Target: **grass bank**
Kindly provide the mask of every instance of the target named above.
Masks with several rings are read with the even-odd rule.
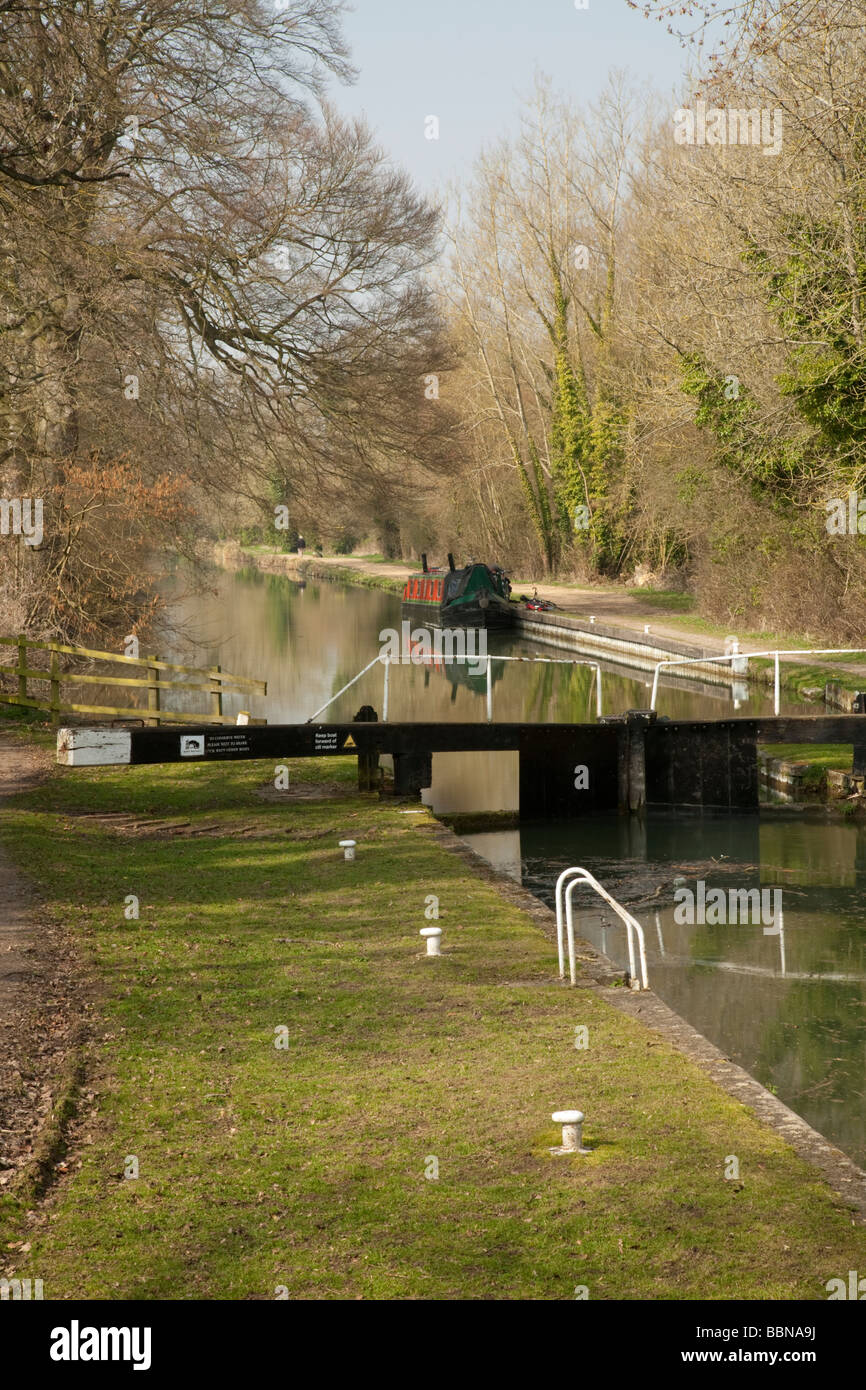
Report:
[[[38,884],[45,911],[68,925],[96,983],[99,1026],[91,1040],[72,1147],[42,1208],[30,1219],[12,1198],[2,1202],[4,1272],[44,1279],[45,1298],[273,1298],[280,1287],[292,1298],[571,1299],[582,1285],[593,1299],[824,1298],[826,1280],[866,1266],[866,1232],[810,1166],[659,1036],[612,1008],[590,987],[569,991],[554,983],[555,950],[530,920],[428,834],[429,816],[357,795],[352,760],[290,763],[290,791],[279,800],[272,765],[251,763],[55,771],[47,785],[7,803],[1,832],[7,849]],[[552,1110],[576,1104],[586,1111],[587,1158],[552,1158]],[[445,953],[439,961],[422,958],[418,933],[431,894],[438,898]],[[358,842],[357,860],[344,862],[336,843],[348,835]],[[738,1156],[740,1180],[725,1181],[726,1158]],[[129,894],[139,899],[138,920],[123,916]],[[588,1027],[588,1049],[575,1048],[576,1026]]]
[[[287,573],[290,568],[307,578],[317,579],[363,587],[384,589],[401,595],[406,581],[383,573],[376,573],[374,569],[364,570],[346,565],[328,564],[327,559],[345,558],[334,556],[312,556],[298,557],[292,552],[282,552],[263,546],[244,546],[242,554],[252,560],[277,561],[284,559],[293,563],[284,567],[282,572]],[[380,556],[361,556],[353,558],[372,566],[390,563]]]
[[[808,763],[813,780],[817,783],[825,771],[832,769],[851,771],[853,752],[853,745],[837,744],[810,744],[761,744],[761,751],[775,758],[779,758],[794,763]]]

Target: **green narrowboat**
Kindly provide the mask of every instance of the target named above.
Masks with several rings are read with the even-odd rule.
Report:
[[[501,629],[513,626],[517,605],[510,598],[511,585],[502,568],[472,561],[460,569],[455,567],[453,556],[448,554],[448,571],[428,567],[426,555],[422,555],[423,574],[407,579],[403,593],[403,606],[412,609],[425,609],[445,627],[463,627]]]

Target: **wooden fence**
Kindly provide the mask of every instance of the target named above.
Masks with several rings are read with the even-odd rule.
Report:
[[[32,641],[23,634],[13,638],[0,637],[0,647],[17,647],[17,663],[13,666],[0,665],[0,675],[17,676],[17,692],[13,694],[0,693],[0,702],[49,712],[53,723],[58,725],[61,715],[70,713],[104,715],[116,718],[140,718],[152,725],[168,722],[235,724],[235,716],[223,715],[223,693],[227,689],[267,695],[267,683],[226,673],[220,667],[202,668],[161,661],[155,656],[133,657],[52,642]],[[147,707],[112,707],[71,703],[60,698],[62,684],[111,686],[140,689],[147,692]],[[127,678],[106,674],[84,674],[60,668],[62,655],[88,660],[141,668],[148,674],[145,679]],[[209,695],[210,709],[206,715],[161,710],[161,694],[163,690],[202,691]],[[49,665],[47,670],[29,668],[27,658],[28,650],[48,651]],[[50,699],[38,699],[28,692],[28,680],[46,681],[50,687]],[[164,672],[203,677],[203,681],[160,679]],[[251,720],[252,724],[266,724],[265,720]]]

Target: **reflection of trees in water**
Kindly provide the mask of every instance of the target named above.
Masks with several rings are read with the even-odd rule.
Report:
[[[232,579],[262,591],[260,602],[267,636],[276,655],[293,654],[306,618],[313,621],[322,637],[338,640],[345,649],[345,662],[353,665],[352,671],[343,672],[334,687],[334,692],[358,671],[356,649],[359,635],[366,653],[369,639],[369,653],[359,662],[362,666],[375,655],[379,645],[378,633],[381,629],[395,624],[395,598],[383,591],[368,591],[346,585],[297,581],[287,576],[266,573],[255,568],[236,571]],[[243,618],[244,593],[232,595],[232,601]],[[315,657],[315,648],[308,655]]]
[[[835,886],[846,885],[862,888],[866,885],[866,826],[839,824],[822,826],[818,836],[814,824],[779,821],[766,821],[761,827],[761,864],[785,871],[785,880],[810,884],[827,883],[826,893],[833,893]]]
[[[524,718],[530,722],[592,722],[594,718],[594,689],[595,673],[593,667],[577,665],[557,665],[552,663],[540,662],[526,666],[515,664],[518,672],[529,673],[525,684]]]
[[[238,581],[258,587],[263,587],[267,576],[256,567],[248,566],[243,566],[239,570],[235,571],[231,578]]]
[[[277,653],[284,655],[293,648],[295,633],[295,599],[298,591],[297,587],[281,576],[266,575],[264,618],[269,639]]]
[[[534,678],[527,682],[527,701],[524,718],[534,721],[595,722],[594,669],[589,666],[545,666],[540,663],[532,671],[546,670],[550,679],[544,681]],[[728,690],[719,686],[718,699],[697,689],[668,688],[662,685],[661,712],[671,719],[721,718],[733,713]],[[651,675],[637,674],[633,677],[605,669],[602,656],[603,714],[621,714],[630,709],[648,709],[650,701]],[[766,697],[760,697],[743,714],[757,712],[757,705],[770,707]],[[537,654],[546,655],[548,649],[541,647]],[[558,654],[562,660],[568,656],[564,651]],[[546,692],[549,704],[540,697]],[[518,665],[518,671],[527,669]]]
[[[781,975],[781,944],[779,936],[764,937],[762,926],[714,928],[696,925],[689,952],[697,959],[740,962],[767,967],[776,976],[721,975],[710,967],[691,966],[688,974],[700,980],[699,989],[722,994],[730,999],[717,1041],[736,1050],[746,1067],[764,1084],[775,1084],[782,1099],[822,1132],[837,1142],[858,1162],[866,1157],[866,981],[821,980],[822,973],[866,974],[866,946],[858,900],[848,887],[783,890],[786,975]],[[812,980],[790,978],[800,974],[812,974]],[[742,887],[751,886],[742,875]]]
[[[251,596],[243,592],[244,588],[261,591],[256,596],[256,605],[263,616],[266,635],[275,652],[283,655],[289,649],[293,628],[293,599],[298,587],[285,577],[268,574],[255,567],[244,567],[232,574],[230,583],[235,589],[234,594],[227,585],[226,596],[227,606],[233,613],[235,623],[244,619],[244,603]]]
[[[866,834],[862,829],[788,818],[773,823],[751,816],[649,814],[642,847],[632,818],[596,816],[573,823],[554,822],[520,829],[525,884],[551,904],[556,874],[570,863],[584,864],[619,900],[631,904],[644,927],[650,956],[650,983],[672,1007],[766,1085],[775,1085],[782,1099],[859,1162],[866,1162],[866,981],[796,980],[793,973],[866,975],[866,924],[863,912],[863,880],[866,867]],[[673,923],[672,893],[678,875],[693,892],[698,880],[723,888],[783,887],[784,936],[787,976],[781,976],[781,938],[763,935],[763,924],[730,927],[678,926]],[[625,960],[625,934],[613,923],[607,933],[607,948],[619,959]],[[712,961],[757,968],[768,974],[717,968]],[[597,903],[578,894],[574,903],[598,916]],[[657,916],[668,959],[661,958],[656,927]],[[657,885],[662,884],[658,914],[650,904]],[[602,945],[598,929],[588,925],[594,944]]]
[[[539,664],[528,667],[530,675],[524,708],[526,719],[535,722],[543,722],[550,717],[549,704],[554,684],[554,672],[560,668]]]
[[[866,1158],[866,981],[821,980],[820,973],[866,974],[862,931],[852,931],[852,919],[833,913],[822,892],[820,914],[809,914],[789,903],[784,913],[785,976],[781,972],[781,938],[763,935],[763,925],[673,927],[671,910],[660,914],[669,958],[651,960],[650,982],[675,1009],[765,1085],[776,1087],[780,1098],[860,1163]],[[639,914],[651,947],[655,946],[654,915],[644,910]],[[714,967],[712,960],[744,967],[740,971]],[[800,974],[813,974],[810,980],[792,978]]]
[[[790,981],[772,1019],[761,1032],[755,1070],[760,1079],[772,1078],[785,1100],[815,1127],[833,1137],[856,1162],[866,1160],[866,986],[854,982]]]
[[[180,659],[216,660],[235,670],[245,663],[248,673],[271,680],[273,694],[280,690],[282,717],[306,715],[311,681],[319,704],[366,665],[381,647],[379,634],[384,628],[400,632],[404,617],[399,597],[389,591],[321,581],[310,581],[302,588],[291,578],[247,567],[230,575],[223,572],[214,582],[218,593],[181,606],[190,627],[203,624],[212,637],[205,643],[198,632],[201,653],[160,652]],[[593,722],[595,718],[595,675],[593,667],[553,663],[570,655],[509,634],[489,634],[490,653],[549,657],[552,661],[493,663],[496,721]],[[416,668],[402,667],[392,672],[393,717],[424,719],[483,719],[487,675],[471,676],[456,666],[437,688],[431,674],[425,688]],[[609,714],[648,706],[648,674],[636,673],[634,677],[603,671],[604,713]],[[674,718],[721,717],[730,711],[724,690],[716,701],[697,690],[663,689],[663,712]],[[382,676],[380,671],[358,683],[359,703],[381,704]],[[341,701],[330,714],[349,718],[353,712]],[[332,676],[334,658],[340,661],[340,677]],[[413,618],[410,630],[426,625]],[[346,699],[355,699],[355,686]]]

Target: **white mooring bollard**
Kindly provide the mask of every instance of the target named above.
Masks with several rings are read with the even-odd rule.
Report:
[[[437,957],[441,955],[440,946],[442,931],[441,927],[426,927],[421,929],[419,934],[426,939],[427,945],[427,956],[435,956]]]
[[[562,1125],[562,1146],[551,1148],[550,1152],[555,1155],[570,1154],[587,1154],[592,1151],[582,1146],[582,1125],[585,1117],[583,1113],[578,1110],[553,1111],[552,1118],[554,1122]]]
[[[352,839],[348,839],[339,842],[340,848],[344,849],[344,860],[355,860],[355,851],[356,841]]]

